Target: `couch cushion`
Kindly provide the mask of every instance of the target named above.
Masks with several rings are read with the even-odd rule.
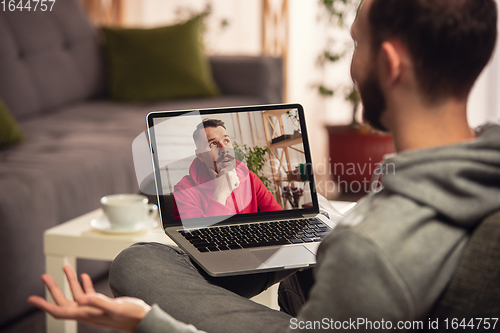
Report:
[[[5,106],[0,98],[0,148],[1,148],[17,143],[21,142],[23,139],[23,135],[16,122],[11,115],[9,111]]]
[[[106,41],[106,52],[108,56],[110,84],[109,90],[111,99],[119,101],[145,101],[166,100],[178,98],[209,96],[214,96],[218,94],[218,90],[213,79],[208,61],[204,54],[200,38],[200,30],[203,17],[199,16],[182,24],[150,29],[127,29],[103,28]]]
[[[102,94],[104,87],[104,62],[97,41],[97,33],[90,24],[77,0],[56,1],[52,11],[0,11],[0,91],[0,96],[17,120],[37,114],[50,111],[61,106]]]

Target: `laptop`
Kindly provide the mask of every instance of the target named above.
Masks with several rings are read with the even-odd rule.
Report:
[[[152,112],[147,115],[148,132],[161,225],[167,235],[211,276],[224,276],[313,267],[316,263],[316,251],[321,241],[336,224],[319,212],[318,197],[316,191],[303,108],[300,104],[270,105]]]

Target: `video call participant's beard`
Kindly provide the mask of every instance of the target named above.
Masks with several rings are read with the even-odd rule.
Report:
[[[214,150],[215,156],[219,156],[214,162],[214,157],[211,150],[199,154],[198,156],[204,163],[209,169],[214,170],[218,174],[223,169],[227,172],[235,169],[236,165],[236,161],[234,152],[234,148],[218,148]],[[222,150],[226,153],[222,155],[220,150]]]
[[[381,119],[382,115],[386,108],[386,100],[380,87],[379,80],[374,68],[372,67],[368,76],[364,82],[358,82],[358,86],[363,106],[363,121],[367,123],[372,127],[383,132],[388,132],[388,129],[382,124]]]
[[[220,170],[225,169],[232,170],[236,167],[235,163],[234,150],[232,149],[223,149],[227,152],[226,153],[222,155],[216,160],[214,164],[216,168],[215,170],[218,174]]]

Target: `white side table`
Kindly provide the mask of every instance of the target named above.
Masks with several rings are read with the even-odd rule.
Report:
[[[63,265],[68,265],[72,267],[76,270],[76,259],[79,258],[111,261],[124,249],[137,242],[157,242],[172,245],[176,245],[164,232],[160,226],[148,232],[140,234],[127,234],[123,235],[105,234],[90,227],[90,221],[103,215],[102,209],[98,209],[89,213],[45,231],[44,236],[44,250],[46,261],[46,272],[52,276],[68,298],[72,299],[71,292],[62,269]],[[61,332],[70,333],[77,333],[77,325],[76,321],[64,320],[57,320],[47,314],[47,332],[52,333],[57,333]],[[46,294],[48,299],[52,302],[54,302],[47,290]]]

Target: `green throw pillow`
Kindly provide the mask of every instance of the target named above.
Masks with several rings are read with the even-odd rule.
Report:
[[[0,98],[0,148],[17,143],[23,141],[23,135],[15,120],[10,113],[7,108],[4,104]]]
[[[108,56],[110,72],[110,99],[121,101],[148,101],[207,96],[216,96],[219,92],[213,78],[208,60],[204,54],[200,36],[200,32],[202,17],[197,17],[182,24],[150,29],[129,29],[103,28],[106,41],[106,51]]]

